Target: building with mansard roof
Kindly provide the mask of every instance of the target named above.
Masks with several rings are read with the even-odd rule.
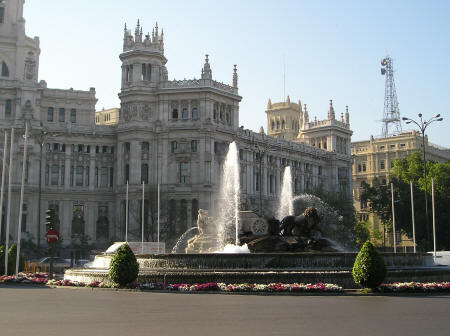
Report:
[[[38,80],[39,58],[39,39],[26,37],[22,11],[24,0],[1,2],[3,16],[0,25],[0,62],[2,66],[0,81],[0,129],[9,136],[11,128],[15,129],[13,146],[12,187],[10,215],[11,236],[16,240],[25,122],[29,127],[22,230],[41,245],[45,245],[45,209],[56,209],[58,226],[65,252],[75,249],[87,241],[100,247],[112,241],[124,240],[127,181],[129,185],[129,215],[128,240],[141,240],[142,214],[145,227],[145,240],[156,241],[157,213],[156,190],[159,183],[161,199],[161,239],[169,243],[196,223],[198,208],[208,209],[213,216],[220,203],[219,194],[220,174],[229,143],[236,141],[239,149],[242,208],[262,212],[273,212],[278,201],[284,167],[291,165],[296,193],[319,188],[351,197],[351,181],[350,130],[347,113],[345,119],[335,120],[333,105],[326,120],[309,122],[306,108],[288,101],[269,105],[267,111],[268,131],[253,132],[239,125],[239,96],[237,67],[232,68],[232,84],[228,85],[214,80],[211,62],[207,54],[199,78],[187,80],[169,80],[164,51],[164,34],[156,24],[152,33],[144,36],[139,21],[133,32],[125,27],[123,39],[123,51],[119,56],[122,63],[121,72],[120,108],[118,120],[107,124],[96,118],[95,109],[96,100],[94,87],[86,91],[50,89],[44,80]],[[7,195],[5,191],[2,233],[4,237]],[[144,185],[144,208],[142,212],[142,181]],[[9,162],[8,149],[1,157]]]

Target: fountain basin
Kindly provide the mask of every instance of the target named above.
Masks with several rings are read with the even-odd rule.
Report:
[[[357,253],[256,253],[252,254],[176,254],[136,255],[140,268],[138,282],[194,283],[213,282],[238,283],[248,282],[252,283],[297,282],[309,283],[322,282],[332,283],[348,288],[357,288],[352,279],[351,270]],[[404,281],[450,281],[450,267],[434,266],[433,257],[426,253],[408,254],[382,253],[388,269],[388,275],[385,282]],[[96,281],[105,281],[107,278],[109,263],[113,255],[98,255],[90,268],[76,268],[67,270],[64,277],[73,281],[91,282]]]

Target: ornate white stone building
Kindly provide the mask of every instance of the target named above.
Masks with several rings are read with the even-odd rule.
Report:
[[[146,240],[156,240],[156,185],[161,184],[161,238],[169,242],[195,223],[198,208],[205,208],[214,214],[220,203],[218,196],[221,169],[229,143],[236,141],[239,147],[243,208],[268,211],[274,208],[279,195],[283,170],[288,164],[292,167],[296,193],[321,187],[328,192],[341,192],[351,199],[351,180],[350,131],[347,112],[345,120],[336,121],[332,105],[327,120],[309,122],[307,113],[298,105],[287,102],[267,107],[268,135],[263,132],[256,133],[239,126],[239,112],[238,73],[235,65],[232,74],[232,86],[213,80],[211,65],[207,54],[199,79],[169,81],[164,52],[164,35],[156,25],[151,35],[144,36],[139,21],[133,33],[125,27],[123,39],[121,90],[119,96],[121,103],[118,123],[99,125],[95,118],[95,88],[88,91],[49,89],[45,81],[38,81],[39,39],[26,37],[22,14],[23,0],[0,2],[3,15],[0,25],[0,61],[2,68],[0,83],[0,126],[3,133],[15,127],[12,178],[11,236],[17,237],[18,208],[23,149],[24,122],[31,128],[28,146],[23,229],[44,246],[45,208],[56,208],[59,220],[59,229],[64,245],[75,247],[85,238],[101,246],[112,240],[123,240],[125,235],[125,212],[126,182],[129,181],[129,240],[140,240],[142,212],[144,216]],[[289,137],[285,128],[270,127],[276,107],[287,106],[293,116],[287,124],[290,129]],[[142,180],[145,186],[145,203],[142,211]],[[281,123],[285,115],[278,110],[277,115]],[[9,151],[1,156],[9,161]]]

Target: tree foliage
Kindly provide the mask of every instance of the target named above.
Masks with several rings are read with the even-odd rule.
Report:
[[[387,273],[385,263],[383,258],[369,241],[366,241],[362,247],[355,260],[354,265],[352,270],[352,274],[354,281],[362,287],[374,289],[380,285],[384,279]]]
[[[109,278],[115,283],[117,283],[121,286],[125,286],[130,283],[136,280],[138,275],[139,269],[139,265],[134,254],[130,248],[128,244],[125,243],[117,250],[112,259],[109,270]]]
[[[390,179],[394,186],[395,214],[396,230],[402,230],[408,237],[412,238],[412,220],[411,205],[410,182],[413,182],[414,214],[415,219],[416,243],[423,249],[430,248],[431,242],[432,215],[431,198],[431,178],[434,178],[435,192],[436,231],[438,249],[450,249],[450,226],[448,225],[450,216],[450,162],[442,163],[427,161],[427,181],[424,177],[423,162],[420,152],[416,152],[403,159],[396,159],[390,174]],[[373,185],[364,184],[361,193],[361,200],[368,203],[371,211],[375,213],[385,225],[392,225],[392,206],[390,185],[381,185],[375,181]],[[427,187],[428,213],[428,228],[426,227],[425,206],[425,182]]]

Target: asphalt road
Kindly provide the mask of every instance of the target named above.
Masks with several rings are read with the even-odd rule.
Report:
[[[450,311],[450,296],[383,297],[351,296],[275,296],[158,293],[62,288],[43,288],[2,286],[0,290],[0,336],[31,335],[97,335],[175,335],[179,336],[222,335],[232,336],[243,335],[356,335],[360,336],[379,335],[450,335],[450,324],[448,320]]]

